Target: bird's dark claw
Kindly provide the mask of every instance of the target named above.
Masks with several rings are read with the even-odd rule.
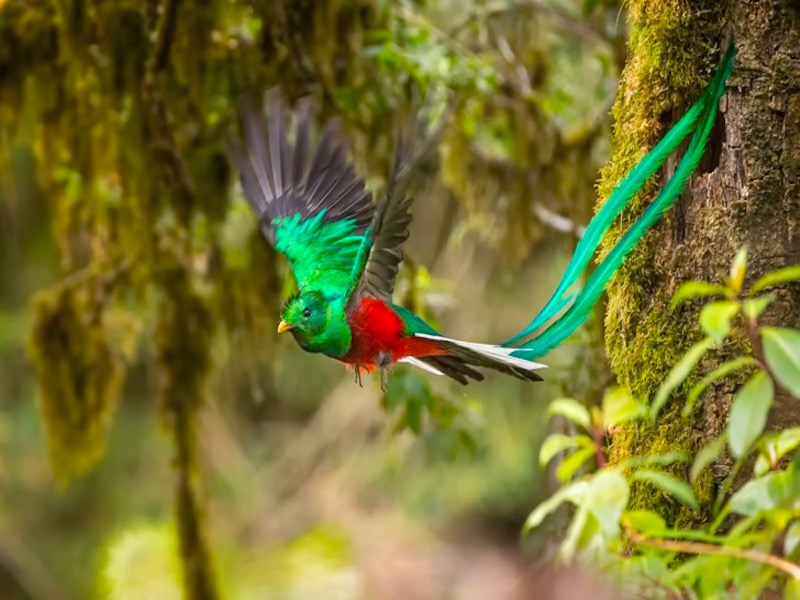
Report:
[[[385,393],[388,389],[389,383],[389,375],[390,369],[387,367],[380,367],[381,386],[381,390]]]
[[[376,362],[380,370],[381,384],[381,389],[384,393],[388,390],[389,382],[389,377],[391,361],[391,356],[386,353],[380,353],[377,358]]]
[[[361,373],[361,366],[357,364],[355,366],[354,364],[355,382],[361,387],[363,387],[363,385]]]

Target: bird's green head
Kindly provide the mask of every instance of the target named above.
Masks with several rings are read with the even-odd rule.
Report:
[[[351,335],[344,309],[344,303],[341,297],[327,297],[320,291],[305,291],[291,297],[284,306],[281,315],[282,319],[278,326],[278,333],[290,331],[300,346],[305,350],[311,352],[319,352],[335,357],[343,356],[350,349]]]

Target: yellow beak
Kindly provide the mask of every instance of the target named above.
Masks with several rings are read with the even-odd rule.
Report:
[[[284,333],[291,330],[292,329],[294,329],[294,326],[288,324],[283,320],[282,319],[278,325],[277,330],[278,333]]]

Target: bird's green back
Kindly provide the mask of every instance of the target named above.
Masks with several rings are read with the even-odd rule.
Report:
[[[429,325],[421,318],[414,313],[404,307],[392,304],[391,308],[399,315],[403,322],[405,329],[404,333],[407,335],[412,335],[420,333],[430,335],[440,335],[434,328]]]
[[[365,235],[357,232],[356,224],[353,219],[325,222],[325,209],[313,217],[302,220],[300,213],[291,217],[275,219],[276,249],[286,255],[300,290],[316,290],[328,295],[343,294],[347,291],[356,257]]]

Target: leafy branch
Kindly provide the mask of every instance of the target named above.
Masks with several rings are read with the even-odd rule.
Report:
[[[542,443],[540,463],[560,462],[557,473],[564,486],[534,510],[526,523],[526,530],[537,528],[544,518],[566,502],[576,507],[561,549],[562,557],[568,559],[578,553],[617,557],[622,565],[643,559],[642,580],[653,577],[652,560],[657,560],[663,572],[656,582],[695,594],[713,584],[720,590],[747,590],[748,595],[774,585],[774,574],[765,570],[755,577],[740,569],[709,569],[708,557],[744,560],[781,571],[790,577],[787,593],[800,589],[800,565],[791,560],[800,549],[800,452],[800,426],[766,432],[768,415],[776,397],[776,384],[800,401],[800,330],[761,325],[760,318],[777,296],[765,292],[769,287],[800,281],[800,267],[792,267],[764,276],[744,290],[748,251],[739,250],[723,283],[687,282],[678,288],[672,303],[676,306],[695,298],[709,299],[699,312],[699,326],[705,336],[690,348],[664,379],[648,408],[617,387],[607,391],[601,406],[589,409],[575,399],[563,398],[551,402],[548,412],[566,419],[574,428],[573,434],[554,433]],[[606,436],[617,424],[637,420],[653,426],[659,423],[661,412],[670,400],[684,397],[683,417],[690,416],[708,387],[746,370],[746,379],[733,396],[724,432],[692,456],[687,453],[650,454],[625,458],[615,464],[605,464]],[[628,507],[632,483],[651,485],[695,511],[701,507],[690,483],[659,468],[690,461],[692,483],[728,449],[734,461],[729,474],[719,486],[710,508],[712,521],[700,530],[668,526],[664,518],[655,512]],[[685,384],[707,353],[733,339],[749,341],[751,350],[715,367],[688,390]],[[675,568],[673,561],[675,552],[697,556]],[[765,544],[783,549],[782,555],[760,549]],[[650,550],[631,551],[630,545]],[[620,572],[630,574],[630,566]],[[742,477],[748,467],[752,473]]]
[[[785,559],[775,555],[748,548],[741,549],[701,542],[672,540],[649,537],[637,532],[634,528],[627,526],[626,531],[627,538],[634,544],[682,553],[726,556],[765,564],[780,570],[794,578],[800,580],[800,566]]]

